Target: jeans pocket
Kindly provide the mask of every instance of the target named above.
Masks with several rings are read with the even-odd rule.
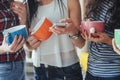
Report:
[[[6,76],[10,74],[13,70],[13,63],[9,62],[11,63],[0,63],[0,76]]]

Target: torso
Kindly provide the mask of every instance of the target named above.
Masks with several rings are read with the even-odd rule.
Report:
[[[32,52],[34,53],[33,55],[34,65],[36,66],[40,66],[36,64],[36,63],[40,64],[38,63],[42,63],[54,66],[63,67],[73,64],[77,62],[78,62],[77,55],[75,51],[75,49],[73,45],[67,35],[63,35],[57,36],[55,34],[51,34],[53,35],[47,40],[42,42],[42,43],[38,49]],[[46,5],[39,6],[38,9],[38,13],[36,14],[40,14],[34,19],[33,18],[34,23],[33,21],[32,25],[35,25],[40,18],[41,20],[41,17],[45,16],[49,19],[54,23],[54,22],[58,22],[63,18],[67,18],[68,16],[67,7],[66,3],[67,5],[67,0],[62,0],[65,1],[64,4],[64,13],[63,15],[59,14],[61,13],[59,7],[58,2],[57,4],[57,0],[53,0],[50,4]],[[37,59],[37,62],[35,62],[34,58],[35,59]],[[37,51],[37,55],[36,53]]]
[[[10,3],[9,0],[1,0],[0,3],[0,45],[2,45],[3,39],[4,37],[2,33],[4,29],[6,29],[14,26],[19,25],[19,20],[17,15],[12,11],[10,7]],[[0,55],[0,62],[7,62],[15,60],[14,61],[16,60],[14,58],[16,57],[17,59],[19,55],[20,59],[24,59],[25,57],[25,53],[22,47],[18,52],[14,53],[12,53],[12,54],[8,52]],[[11,56],[13,57],[10,57]]]
[[[103,77],[110,77],[112,73],[112,76],[115,76],[120,75],[120,55],[119,55],[113,51],[113,50],[112,46],[108,45],[104,43],[99,43],[91,42],[89,46],[89,53],[90,53],[89,57],[89,61],[88,68],[89,66],[88,70],[89,69],[88,71],[92,74],[96,76]],[[110,19],[112,15],[113,14],[108,14],[106,15],[107,10],[113,6],[114,2],[113,0],[103,0],[103,3],[102,1],[101,6],[99,6],[96,12],[98,13],[92,13],[91,11],[91,15],[90,15],[93,21],[94,20],[100,21],[104,21],[106,22],[105,25],[105,33],[109,35],[112,39],[114,37],[114,33],[112,29],[111,31],[111,26]],[[92,14],[95,14],[93,17]]]

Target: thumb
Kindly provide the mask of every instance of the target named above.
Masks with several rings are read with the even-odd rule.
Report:
[[[60,20],[60,22],[69,23],[71,23],[73,21],[69,18],[64,19]]]
[[[29,28],[29,35],[32,31],[32,28]]]
[[[7,35],[4,35],[3,43],[6,43],[6,39],[9,35],[9,33],[5,34]]]

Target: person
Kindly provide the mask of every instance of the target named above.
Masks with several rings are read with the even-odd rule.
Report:
[[[0,3],[0,80],[25,80],[24,65],[25,53],[22,47],[25,41],[25,39],[21,36],[23,35],[19,36],[15,36],[14,41],[13,40],[12,44],[8,45],[6,42],[6,40],[7,36],[10,36],[8,35],[4,36],[3,37],[2,31],[3,33],[3,30],[7,29],[20,24],[24,24],[25,26],[26,22],[26,17],[25,19],[26,15],[25,16],[26,12],[26,6],[19,2],[14,2],[10,0],[1,0]],[[24,16],[24,20],[23,21],[20,21],[19,19],[21,16],[21,20]],[[21,14],[20,14],[21,12],[20,10],[25,11]],[[17,10],[15,6],[17,6],[17,8],[21,9],[19,10]]]
[[[112,41],[112,45],[115,52],[119,54],[120,54],[120,48],[116,46],[114,39]]]
[[[114,51],[112,45],[112,39],[114,36],[114,29],[119,29],[120,27],[120,23],[119,18],[120,20],[120,15],[118,15],[120,12],[120,1],[118,0],[87,0],[86,15],[85,19],[90,19],[92,21],[104,21],[105,23],[105,29],[103,33],[102,32],[98,32],[94,34],[98,37],[94,37],[90,35],[92,34],[87,34],[87,32],[86,31],[82,32],[81,29],[77,31],[81,31],[81,35],[75,34],[75,33],[77,29],[74,30],[70,28],[74,26],[74,25],[70,19],[63,19],[63,23],[64,22],[68,23],[67,27],[63,29],[56,29],[57,31],[53,28],[50,30],[57,34],[65,34],[65,33],[69,35],[77,37],[78,38],[71,39],[73,42],[73,44],[80,48],[82,48],[84,46],[85,42],[85,40],[89,41],[89,45],[88,47],[89,51],[88,66],[88,70],[86,74],[85,80],[120,80],[120,55],[119,55],[115,52]]]
[[[67,35],[63,35],[57,36],[54,34],[52,34],[48,40],[42,41],[38,40],[33,36],[31,34],[28,40],[28,44],[26,46],[29,50],[33,49],[32,52],[33,52],[32,55],[33,63],[35,71],[35,80],[82,80],[82,76],[80,64],[79,65],[77,54],[75,48],[70,40]],[[59,22],[62,18],[71,18],[76,26],[80,25],[81,17],[79,0],[38,0],[37,2],[30,0],[29,1],[29,10],[31,14],[30,14],[31,24],[31,28],[33,29],[37,22],[44,16],[48,18],[53,23]],[[51,27],[56,27],[54,26],[53,26]],[[33,4],[34,3],[36,4]]]

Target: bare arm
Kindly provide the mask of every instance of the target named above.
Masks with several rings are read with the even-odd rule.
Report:
[[[80,29],[81,19],[81,6],[80,8],[79,0],[68,0],[69,16],[73,22],[74,25],[76,25],[72,27],[76,27],[78,30],[75,30],[71,33],[68,35],[73,36],[75,34],[77,34],[79,30]],[[85,41],[81,36],[81,34],[79,38],[74,40],[72,39],[71,39],[74,45],[75,45],[80,48],[82,48],[84,46],[85,42]]]
[[[69,19],[62,19],[61,22],[63,23],[67,23],[66,27],[62,28],[58,27],[51,27],[50,30],[51,31],[56,34],[58,35],[65,34],[69,34],[67,35],[72,36],[78,34],[79,30],[80,31],[81,17],[81,11],[80,7],[79,0],[68,0],[68,7],[69,15]],[[80,47],[78,48],[82,48],[84,46],[85,42],[85,41],[80,34],[79,38],[75,39],[71,39],[71,40],[75,46]]]
[[[0,46],[0,54],[4,53],[4,49],[3,51],[2,46]]]
[[[68,6],[69,16],[72,20],[76,27],[77,25],[78,29],[81,22],[81,10],[79,2],[79,0],[68,0]]]

